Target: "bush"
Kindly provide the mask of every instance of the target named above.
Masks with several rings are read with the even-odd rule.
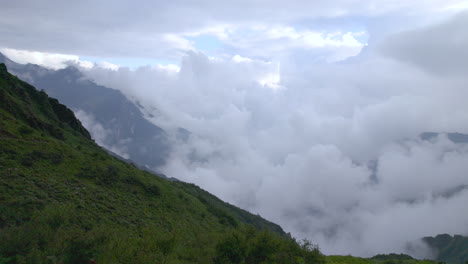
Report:
[[[5,264],[12,263],[13,261],[13,257],[4,257],[0,255],[0,264]]]
[[[77,239],[69,241],[67,244],[66,250],[64,256],[64,263],[77,264],[89,263],[96,253],[93,249],[96,247],[89,241],[82,238],[77,238]]]
[[[304,241],[300,244],[292,239],[286,239],[275,234],[264,231],[257,231],[252,227],[243,228],[237,229],[222,239],[216,246],[215,256],[213,259],[214,263],[227,263],[231,264],[244,263],[248,264],[261,263],[293,263],[320,264],[325,263],[325,258],[320,252],[318,248],[308,241]]]
[[[233,234],[232,236],[227,236],[224,240],[217,244],[216,249],[216,256],[213,261],[217,264],[231,263],[234,264],[240,263],[244,260],[246,256],[247,246],[245,242],[242,237],[237,234]]]
[[[80,168],[80,169],[76,175],[76,177],[81,178],[85,178],[92,179],[96,177],[96,172],[92,167],[88,166],[86,167],[84,167]]]
[[[144,185],[144,189],[146,193],[151,195],[154,196],[159,196],[161,193],[159,186],[151,184],[147,184],[149,185]]]
[[[30,134],[33,133],[33,129],[30,128],[24,125],[23,125],[19,127],[18,132],[20,135],[25,136]]]
[[[116,166],[112,165],[108,165],[104,174],[103,180],[107,183],[112,183],[120,179],[120,172],[118,168]]]
[[[20,162],[21,164],[22,165],[26,167],[32,167],[34,163],[35,160],[30,156],[29,155],[24,157],[23,157]]]
[[[49,158],[52,164],[56,165],[61,163],[63,160],[63,158],[61,154],[55,153],[50,153],[49,156]]]

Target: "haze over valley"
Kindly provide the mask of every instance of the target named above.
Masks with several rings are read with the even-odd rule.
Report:
[[[0,60],[12,74],[54,97],[71,109],[97,144],[141,167],[187,183],[194,183],[222,200],[276,223],[297,239],[307,239],[318,245],[323,254],[369,257],[379,254],[404,253],[419,258],[433,258],[435,241],[421,238],[443,234],[468,236],[468,103],[468,6],[466,1],[369,1],[205,1],[189,3],[109,1],[68,3],[51,1],[16,1],[3,4],[0,13]]]

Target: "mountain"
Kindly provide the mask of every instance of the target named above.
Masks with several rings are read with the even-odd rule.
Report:
[[[311,242],[298,243],[283,232],[280,226],[222,201],[193,184],[167,180],[137,168],[132,164],[110,155],[95,143],[72,111],[55,99],[8,73],[4,64],[0,64],[0,264],[19,263],[310,263],[323,264],[325,259]]]
[[[81,118],[85,118],[89,121],[85,124],[91,132],[98,143],[116,153],[132,160],[138,164],[152,168],[156,168],[164,164],[170,149],[168,138],[164,130],[146,120],[137,106],[123,95],[120,91],[95,84],[95,83],[84,78],[83,74],[76,68],[71,66],[60,70],[51,70],[34,64],[19,64],[12,61],[0,53],[0,63],[5,63],[9,71],[32,84],[40,90],[43,90],[69,107],[76,111],[80,110]]]
[[[457,235],[451,236],[447,234],[441,234],[434,237],[426,237],[422,240],[434,251],[436,256],[435,259],[439,261],[444,262],[451,264],[463,264],[468,262],[468,237],[466,236]]]
[[[459,144],[464,144],[468,143],[468,135],[460,133],[446,133],[447,138],[454,143]],[[443,133],[429,132],[423,132],[425,133],[421,133],[419,137],[423,140],[431,140],[436,138]]]
[[[456,144],[468,144],[468,135],[466,134],[451,132],[447,133],[429,132],[424,132],[419,134],[417,138],[424,141],[429,141],[437,139],[440,136],[446,136],[449,141]],[[379,180],[377,176],[377,172],[379,164],[379,159],[375,159],[367,162],[367,166],[371,173],[371,181],[378,182]],[[446,193],[443,195],[449,197],[463,190],[468,187],[465,185],[461,185]],[[405,138],[402,142],[408,140],[413,140],[416,138]]]
[[[390,254],[380,254],[370,258],[365,258],[350,256],[327,256],[326,259],[327,264],[441,264],[436,261],[430,260],[421,260],[415,259],[409,255],[392,253]]]

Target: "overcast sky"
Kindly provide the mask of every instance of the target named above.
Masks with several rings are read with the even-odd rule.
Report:
[[[167,175],[197,184],[223,199],[274,221],[298,238],[309,238],[328,254],[354,254],[364,256],[392,252],[408,252],[407,243],[422,237],[445,233],[468,234],[468,174],[468,145],[452,143],[444,134],[431,140],[420,140],[418,134],[428,131],[468,133],[468,24],[467,1],[445,0],[428,0],[226,1],[98,1],[17,1],[4,1],[0,10],[0,51],[19,63],[30,62],[57,69],[73,63],[82,69],[86,76],[100,84],[120,90],[131,99],[140,103],[149,119],[171,135],[174,147],[168,162],[162,169]],[[79,112],[96,139],[103,134],[90,113]],[[180,137],[178,127],[191,131],[188,138]],[[411,253],[421,256],[426,252],[422,249]]]

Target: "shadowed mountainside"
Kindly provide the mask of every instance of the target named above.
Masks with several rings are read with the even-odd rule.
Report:
[[[75,111],[79,110],[89,117],[88,127],[94,138],[98,138],[99,143],[119,154],[125,156],[141,165],[156,168],[164,164],[169,152],[169,143],[167,135],[164,130],[146,120],[137,106],[123,95],[120,91],[95,84],[95,83],[84,78],[83,74],[76,68],[71,66],[60,70],[53,70],[32,64],[19,64],[12,61],[0,53],[0,63],[5,63],[10,72],[34,85],[38,90],[43,90]],[[93,129],[94,125],[102,129]]]
[[[4,64],[0,65],[0,263],[88,263],[92,258],[98,263],[237,263],[238,258],[247,263],[323,263],[323,257],[317,249],[309,243],[301,244],[288,237],[279,226],[222,201],[192,184],[166,180],[110,155],[91,140],[89,134],[75,117],[72,111],[48,95],[8,73]]]
[[[451,264],[463,264],[468,262],[468,237],[466,236],[457,235],[451,236],[447,234],[440,234],[434,237],[426,237],[422,239],[434,251],[436,256],[436,260],[444,262]]]

